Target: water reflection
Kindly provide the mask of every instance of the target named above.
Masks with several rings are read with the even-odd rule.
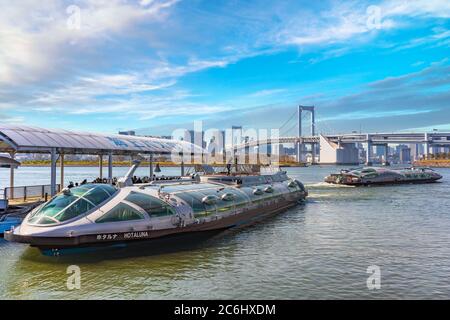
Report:
[[[142,296],[160,294],[165,295],[170,289],[170,283],[184,278],[192,271],[208,270],[212,266],[219,265],[230,256],[234,254],[235,246],[228,246],[226,251],[218,250],[217,246],[227,235],[218,237],[216,233],[208,235],[208,239],[202,239],[202,242],[193,242],[181,244],[175,244],[169,249],[159,250],[143,244],[134,245],[130,248],[106,251],[85,255],[73,255],[61,257],[47,257],[40,254],[39,250],[32,248],[26,248],[20,256],[9,267],[10,276],[5,276],[5,288],[9,298],[19,299],[46,298],[66,298],[75,296],[86,298],[90,297],[111,298],[136,298]],[[80,266],[82,275],[82,289],[75,294],[66,288],[67,275],[66,270],[68,266],[73,264]],[[208,275],[207,271],[204,276]]]
[[[306,183],[310,196],[306,203],[251,227],[222,233],[184,250],[154,254],[138,249],[133,254],[116,252],[117,256],[100,254],[91,258],[43,258],[38,251],[19,244],[11,244],[0,240],[0,297],[18,299],[51,298],[55,299],[102,298],[130,299],[141,298],[155,299],[168,298],[217,299],[237,298],[270,299],[319,298],[323,299],[368,298],[448,298],[450,294],[450,232],[450,192],[450,169],[438,169],[445,176],[441,183],[426,185],[409,185],[368,188],[339,187],[323,185],[322,178],[337,168],[315,166],[315,167],[289,169],[291,175]],[[69,264],[79,264],[82,274],[81,290],[68,291],[66,287],[66,269]],[[380,265],[382,277],[381,288],[378,292],[368,290],[366,284],[368,265]]]

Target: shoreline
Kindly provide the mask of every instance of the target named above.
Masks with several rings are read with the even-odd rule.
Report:
[[[416,161],[410,165],[417,166],[435,168],[450,168],[450,160],[427,160],[423,161]],[[99,167],[98,163],[75,164],[71,163],[65,163],[63,167]],[[310,166],[311,165],[299,164],[280,164],[279,167],[286,168],[293,167],[293,168]],[[23,164],[18,168],[23,167],[41,167],[50,168],[50,164]],[[181,166],[178,164],[171,164],[167,163],[163,164],[162,163],[158,163],[161,168],[165,167],[168,168],[178,168]],[[112,167],[129,167],[133,164],[125,163],[114,163]],[[141,163],[141,167],[148,167],[150,163]],[[218,164],[210,166],[217,167],[224,167],[224,165]],[[190,167],[195,166],[190,164],[185,164],[185,167]],[[103,167],[107,169],[108,164],[104,162]],[[59,162],[56,167],[60,167]],[[155,161],[154,166],[155,167],[157,163]]]
[[[99,165],[97,164],[66,164],[65,162],[64,167],[99,167]],[[18,168],[23,167],[41,167],[50,168],[50,164],[23,164]],[[306,165],[302,164],[282,164],[278,167],[307,167]],[[177,168],[181,166],[177,164],[158,164],[161,168],[165,167],[170,168]],[[132,165],[130,164],[113,164],[113,167],[129,167]],[[139,167],[145,167],[149,166],[149,163],[144,163]],[[190,164],[185,164],[185,167],[190,167],[195,166]],[[212,165],[213,167],[215,166],[220,167],[224,167],[224,165]],[[103,167],[106,168],[108,167],[108,164],[103,164]],[[60,167],[58,162],[57,167]],[[156,163],[153,165],[156,166]]]
[[[421,166],[433,168],[450,168],[450,160],[423,160],[419,161],[415,161],[413,164],[415,166]]]

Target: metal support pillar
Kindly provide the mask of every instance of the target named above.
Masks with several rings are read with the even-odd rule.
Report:
[[[10,171],[10,196],[9,194],[10,199],[14,199],[14,166],[11,166]],[[10,152],[10,156],[13,160],[15,158],[15,154],[13,151],[11,154]]]
[[[56,169],[57,163],[56,148],[52,148],[51,151],[51,181],[50,185],[51,185],[50,191],[52,198],[55,194],[56,196]]]
[[[112,183],[113,177],[113,159],[112,152],[109,152],[108,157],[108,182],[111,183]]]
[[[150,177],[150,181],[153,181],[154,179],[153,161],[153,154],[150,154],[149,159],[149,167],[150,173],[149,171]]]
[[[185,174],[185,169],[184,160],[182,160],[181,165],[181,176],[184,176]]]
[[[99,165],[99,178],[102,179],[103,179],[103,155],[100,154],[98,157]]]
[[[64,187],[64,168],[65,170],[64,163],[64,155],[62,152],[60,155],[60,189],[61,191]]]

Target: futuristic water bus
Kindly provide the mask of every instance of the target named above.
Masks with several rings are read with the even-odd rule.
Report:
[[[354,169],[347,170],[343,170],[339,173],[329,175],[325,178],[325,182],[334,184],[338,184],[356,186],[378,185],[389,184],[399,184],[422,183],[428,183],[435,182],[443,177],[431,169],[427,168],[415,168],[393,169],[369,167]]]
[[[34,210],[27,216],[19,227],[5,233],[5,240],[26,243],[38,248],[45,254],[58,255],[71,248],[102,247],[141,241],[150,241],[208,231],[225,229],[254,223],[263,218],[280,212],[297,204],[306,198],[307,192],[301,182],[291,179],[282,171],[269,174],[225,174],[195,175],[174,181],[153,181],[147,184],[132,185],[131,178],[139,163],[135,163],[125,177],[120,179],[117,187],[105,184],[89,184],[64,190],[49,201]]]

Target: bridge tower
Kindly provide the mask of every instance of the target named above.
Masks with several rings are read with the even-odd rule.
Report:
[[[302,136],[302,111],[306,111],[311,113],[311,136],[315,136],[315,107],[313,106],[305,106],[299,105],[298,108],[298,137],[301,138]],[[304,151],[303,145],[300,140],[297,144],[297,162],[301,162],[302,160],[303,151]],[[313,142],[311,145],[312,161],[312,163],[315,163],[316,146]]]

